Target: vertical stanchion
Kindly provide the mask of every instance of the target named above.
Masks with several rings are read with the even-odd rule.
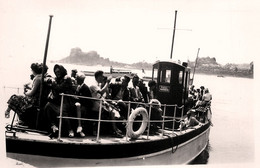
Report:
[[[174,106],[174,111],[173,124],[172,133],[174,134],[175,123],[176,117],[176,111],[177,105]]]
[[[149,104],[149,113],[148,126],[147,135],[147,139],[149,139],[150,126],[150,122],[151,112],[151,104]]]
[[[128,102],[128,108],[127,119],[126,132],[126,141],[128,141],[127,134],[128,134],[127,131],[128,129],[127,128],[129,125],[129,118],[131,106],[131,102],[129,100]]]
[[[64,95],[62,92],[61,97],[62,95],[61,100],[60,112],[59,125],[58,139],[58,140],[59,142],[61,137],[61,133],[62,119],[63,105],[64,99]]]
[[[101,120],[100,122],[101,118],[102,104],[102,99],[98,100],[100,101],[99,113],[98,126],[97,130],[98,128],[97,132],[97,136],[96,141],[99,142],[100,130],[100,124]]]
[[[164,106],[163,117],[162,128],[162,132],[161,137],[163,137],[164,133],[164,131],[165,119],[166,107],[167,107],[165,103]]]

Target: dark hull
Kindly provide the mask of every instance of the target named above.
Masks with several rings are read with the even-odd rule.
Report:
[[[36,140],[32,140],[10,137],[6,137],[6,148],[7,152],[16,153],[38,155],[57,157],[70,158],[93,159],[102,159],[121,158],[134,157],[151,154],[166,150],[172,148],[172,150],[176,149],[182,144],[192,139],[206,131],[207,131],[210,126],[209,123],[199,128],[183,134],[176,136],[169,136],[165,138],[157,140],[134,141],[130,142],[114,143],[69,143],[59,142],[55,140],[45,141]]]

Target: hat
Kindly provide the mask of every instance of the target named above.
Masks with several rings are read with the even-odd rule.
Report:
[[[188,111],[187,114],[190,114],[195,113],[196,110],[194,109],[192,109]]]
[[[130,80],[131,79],[127,76],[125,74],[122,78],[121,76],[121,82],[126,81],[128,84]]]
[[[156,99],[151,99],[150,101],[150,105],[151,103],[154,107],[155,106],[161,107],[161,105],[160,101],[159,101]]]
[[[76,70],[78,69],[72,69],[71,71],[75,73],[79,72]]]
[[[204,86],[199,87],[202,89],[204,89]]]
[[[139,77],[136,73],[133,77],[133,79],[136,78],[140,79],[139,78]]]

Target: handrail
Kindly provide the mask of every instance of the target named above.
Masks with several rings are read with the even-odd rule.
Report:
[[[20,94],[20,90],[23,90],[23,88],[19,87],[9,87],[3,86],[4,91],[6,89],[4,88],[13,89],[17,89],[17,94]]]
[[[80,96],[71,94],[67,94],[61,93],[60,95],[62,96],[61,101],[60,115],[56,118],[59,118],[60,122],[59,123],[59,131],[58,140],[60,141],[61,136],[61,132],[62,118],[71,119],[83,120],[90,121],[96,121],[98,122],[97,133],[96,142],[99,142],[100,132],[100,123],[103,122],[127,122],[129,125],[129,122],[146,122],[148,123],[147,140],[149,137],[150,127],[150,123],[157,122],[161,122],[162,124],[162,132],[161,137],[163,136],[164,128],[164,124],[167,122],[173,122],[172,134],[174,131],[175,122],[179,122],[183,119],[183,116],[184,106],[172,105],[166,105],[168,104],[161,105],[164,107],[163,116],[165,116],[167,106],[168,107],[174,107],[174,115],[173,117],[169,116],[166,117],[168,118],[172,118],[169,120],[165,119],[165,117],[163,117],[163,120],[152,120],[150,119],[151,115],[151,109],[152,105],[157,105],[159,104],[151,103],[134,102],[128,101],[124,101],[120,100],[120,101],[125,103],[128,104],[128,110],[127,121],[123,120],[105,120],[101,119],[102,106],[102,102],[105,101],[109,102],[110,101],[117,101],[115,100],[107,99],[101,98],[101,99],[90,97]],[[64,97],[65,96],[72,97],[83,98],[93,100],[100,101],[100,103],[98,119],[94,119],[82,118],[72,117],[62,116]],[[149,120],[147,121],[135,121],[129,120],[129,117],[131,108],[131,104],[142,104],[146,106],[149,106]],[[182,113],[179,121],[176,118],[176,111],[177,107],[178,109],[182,109]],[[127,134],[127,130],[126,133],[126,141],[128,141]]]
[[[95,98],[91,97],[81,96],[70,94],[61,93],[60,95],[62,95],[70,97],[84,98],[87,99],[96,100],[98,101],[102,99],[98,98]],[[120,102],[123,102],[129,104],[127,103],[136,104],[140,104],[145,105],[149,104],[154,105],[159,105],[155,103],[148,103],[138,102],[126,101],[120,100]],[[177,104],[173,104],[167,105],[165,103],[165,106],[173,107],[175,106],[180,109],[182,109],[184,106],[185,105],[179,106]],[[103,100],[108,102],[111,101],[116,101],[118,100],[106,99],[102,98]]]

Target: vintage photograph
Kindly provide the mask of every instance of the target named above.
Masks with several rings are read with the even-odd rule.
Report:
[[[0,41],[0,87],[1,92],[0,107],[2,112],[0,125],[1,137],[1,163],[5,167],[123,167],[131,166],[142,167],[202,166],[215,167],[257,167],[257,130],[259,121],[257,111],[256,63],[260,39],[260,3],[256,1],[236,0],[195,0],[191,1],[175,0],[49,0],[42,1],[24,0],[0,0],[0,9],[1,36]]]

